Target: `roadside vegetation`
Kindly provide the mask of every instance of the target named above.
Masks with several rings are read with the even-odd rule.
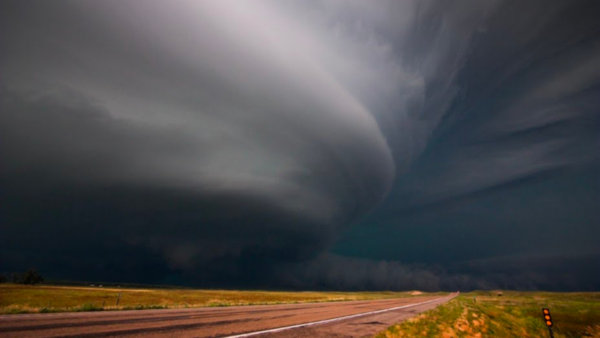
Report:
[[[417,292],[294,292],[260,291],[208,290],[180,289],[151,289],[89,286],[85,287],[77,286],[61,286],[0,284],[0,314],[61,312],[72,311],[132,310],[197,307],[213,307],[247,305],[300,303],[363,300],[410,297],[430,295]],[[440,296],[448,293],[439,293]]]
[[[542,308],[546,307],[550,309],[554,323],[553,329],[555,338],[587,337],[600,338],[600,293],[561,293],[539,292],[517,292],[505,291],[500,293],[496,292],[474,292],[460,295],[447,303],[404,322],[393,326],[375,336],[376,338],[431,337],[533,337],[548,338],[549,334],[548,330],[542,319]]]

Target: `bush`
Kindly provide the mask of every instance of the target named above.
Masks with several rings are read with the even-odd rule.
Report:
[[[90,303],[86,303],[79,307],[74,309],[74,311],[78,312],[91,311],[103,311],[104,309],[104,308]]]
[[[31,284],[29,285],[39,284],[44,282],[43,278],[36,269],[30,269],[25,273],[24,284]]]

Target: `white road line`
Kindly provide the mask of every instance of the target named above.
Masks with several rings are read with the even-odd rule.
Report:
[[[442,297],[432,300],[419,303],[402,306],[386,309],[373,311],[351,315],[324,320],[294,325],[259,331],[234,335],[223,337],[224,338],[241,338],[253,336],[268,333],[278,332],[291,329],[304,327],[328,323],[336,321],[370,315],[412,307],[429,303],[445,298],[453,296],[455,294],[451,294],[448,296]]]

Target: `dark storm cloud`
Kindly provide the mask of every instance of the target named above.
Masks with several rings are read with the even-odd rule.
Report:
[[[428,291],[451,290],[494,289],[512,289],[533,290],[537,289],[554,290],[576,289],[583,290],[596,290],[599,286],[600,272],[590,268],[599,257],[598,255],[584,255],[572,256],[568,255],[499,257],[491,259],[483,259],[443,265],[437,264],[405,264],[392,260],[374,260],[362,258],[353,258],[327,254],[307,262],[289,264],[277,270],[275,276],[282,284],[301,289],[311,288],[322,289],[366,290],[423,290]]]
[[[499,4],[480,28],[471,33],[468,52],[463,55],[453,83],[457,90],[432,136],[426,149],[412,173],[399,180],[412,203],[421,204],[470,193],[529,177],[548,171],[592,161],[598,157],[600,117],[598,113],[598,81],[600,77],[600,63],[597,57],[600,52],[599,28],[594,17],[600,9],[597,4],[589,2],[568,3],[556,2],[542,8],[532,3],[521,6],[508,2]],[[433,22],[432,18],[424,18],[423,22]]]
[[[0,14],[0,95],[0,187],[3,253],[0,258],[5,271],[35,264],[62,278],[100,278],[160,282],[184,282],[207,286],[367,289],[572,288],[597,289],[599,277],[574,261],[587,261],[599,254],[591,238],[599,236],[594,201],[600,199],[597,167],[600,142],[600,37],[600,5],[594,1],[516,2],[382,1],[376,4],[361,1],[275,2],[202,2],[181,0],[175,3],[120,1],[3,2]],[[560,268],[550,270],[545,257],[554,257]],[[568,273],[572,279],[549,276]]]
[[[5,4],[3,26],[10,33],[4,39],[2,100],[2,188],[5,265],[16,269],[23,261],[66,271],[76,271],[82,256],[93,266],[107,266],[116,275],[136,264],[118,265],[123,258],[154,256],[158,270],[197,271],[204,284],[231,279],[237,286],[252,285],[262,271],[287,261],[305,260],[325,250],[337,229],[383,200],[393,179],[394,167],[389,149],[370,113],[308,55],[294,57],[292,49],[303,45],[270,34],[262,19],[270,19],[291,37],[300,33],[264,8],[247,8],[253,14],[248,16],[227,5],[183,2],[173,8],[156,1],[141,12],[133,3],[14,3]],[[242,29],[231,31],[223,16],[237,21]],[[247,33],[268,41],[246,44]],[[19,244],[29,236],[29,246]]]
[[[41,265],[61,265],[61,269],[82,265],[77,257],[84,254],[89,265],[110,266],[118,273],[117,262],[129,258],[132,247],[144,252],[162,254],[160,262],[173,269],[191,270],[206,263],[205,270],[218,269],[233,275],[240,268],[238,260],[244,257],[274,257],[275,261],[304,259],[323,249],[331,230],[331,224],[320,222],[310,215],[304,216],[250,190],[222,191],[192,184],[169,160],[203,155],[197,148],[190,149],[188,145],[192,140],[174,130],[139,126],[112,118],[101,107],[72,91],[54,89],[51,93],[3,88],[2,93],[1,151],[5,156],[1,168],[4,259],[22,262],[24,256]],[[136,270],[134,262],[121,267]],[[177,175],[168,176],[172,164]],[[213,261],[225,261],[224,267]],[[9,148],[18,143],[19,149]]]
[[[421,290],[425,291],[479,289],[492,288],[496,286],[487,282],[483,279],[471,276],[470,271],[466,274],[451,272],[439,266],[426,266],[415,264],[403,264],[397,261],[381,260],[372,260],[361,258],[353,258],[327,254],[307,262],[288,264],[277,270],[275,276],[282,284],[299,289],[331,289],[354,290]]]

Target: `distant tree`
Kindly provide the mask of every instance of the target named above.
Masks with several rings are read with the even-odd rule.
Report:
[[[12,282],[15,284],[23,284],[24,277],[22,273],[14,272],[12,274],[11,272]]]
[[[36,269],[32,268],[28,270],[28,271],[24,273],[14,272],[11,275],[13,284],[23,284],[32,285],[39,284],[44,282],[43,278]]]
[[[22,283],[25,284],[33,285],[43,283],[44,281],[43,277],[42,277],[36,269],[30,269],[24,274]]]
[[[7,281],[7,277],[5,275],[1,274],[0,277],[0,284],[8,282]]]

